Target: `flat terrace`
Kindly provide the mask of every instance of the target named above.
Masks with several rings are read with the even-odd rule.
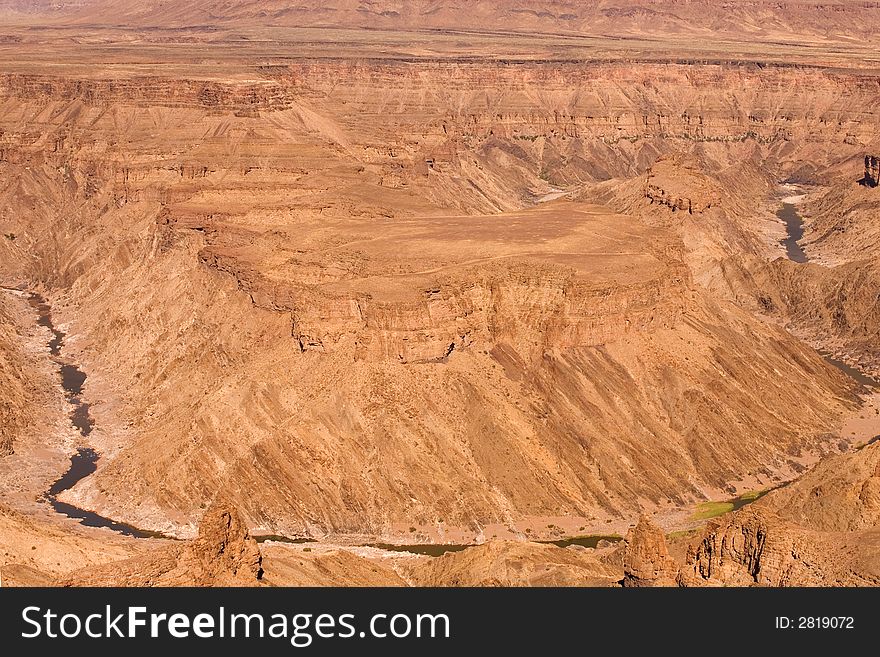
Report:
[[[274,243],[267,245],[265,233],[259,240],[224,249],[224,225],[216,225],[217,249],[275,284],[309,284],[333,296],[369,295],[378,300],[393,301],[423,295],[425,290],[443,281],[473,278],[472,270],[511,266],[525,269],[551,267],[598,286],[637,284],[663,275],[670,270],[658,255],[674,239],[662,230],[647,227],[632,218],[617,214],[602,206],[565,201],[552,201],[527,210],[480,216],[424,217],[401,219],[328,220],[311,226],[298,224],[293,232],[272,230]]]

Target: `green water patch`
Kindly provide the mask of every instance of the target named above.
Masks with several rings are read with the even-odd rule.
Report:
[[[723,501],[709,501],[700,504],[690,518],[692,520],[706,520],[720,516],[728,513],[737,511],[759,499],[773,489],[762,489],[744,493],[738,497]]]
[[[667,540],[674,540],[684,538],[692,538],[698,534],[698,529],[687,529],[685,530],[681,530],[675,531],[670,533],[666,535]]]
[[[730,512],[734,510],[734,504],[729,501],[712,501],[706,502],[699,505],[696,510],[691,516],[691,520],[706,520],[720,516]]]

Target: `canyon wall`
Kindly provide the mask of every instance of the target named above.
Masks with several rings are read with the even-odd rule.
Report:
[[[821,144],[834,146],[836,157],[856,152],[876,134],[877,119],[870,111],[878,90],[868,77],[818,70],[792,71],[775,67],[655,65],[584,64],[539,63],[503,68],[483,64],[312,62],[261,71],[266,80],[236,83],[148,78],[97,80],[7,74],[1,83],[5,97],[45,104],[58,112],[81,112],[111,104],[123,115],[136,115],[139,102],[174,124],[191,109],[217,112],[214,124],[227,126],[201,146],[206,157],[211,144],[236,143],[223,113],[256,115],[270,109],[280,123],[238,122],[234,130],[256,130],[260,140],[295,136],[298,155],[254,143],[236,154],[241,165],[239,186],[261,187],[260,173],[286,172],[301,179],[312,166],[325,171],[346,162],[371,184],[379,184],[391,200],[384,206],[361,196],[322,200],[337,209],[346,200],[370,211],[398,216],[426,203],[467,212],[520,208],[547,186],[593,182],[643,173],[661,153],[695,149],[714,159],[731,157],[756,143],[765,145],[764,157],[772,156],[792,165],[820,168],[829,156]],[[72,136],[48,124],[51,136],[7,126],[0,138],[0,158],[14,160],[31,145],[60,164],[68,155],[64,142]],[[167,172],[199,171],[202,175],[172,192],[191,198],[211,172],[210,162],[198,160],[198,152],[171,151]],[[115,162],[111,152],[92,166],[113,167],[121,198],[129,178],[154,174],[156,162],[130,154],[127,162]],[[718,95],[716,88],[747,90],[732,96]],[[71,141],[81,157],[84,134]],[[103,153],[104,139],[96,139],[93,147]],[[483,93],[489,94],[493,108],[487,109]],[[48,147],[36,139],[52,139]]]
[[[703,254],[673,229],[584,203],[534,204],[555,186],[615,179],[633,179],[643,204],[649,166],[656,188],[667,189],[659,156],[683,149],[720,168],[744,158],[784,169],[819,157],[827,144],[854,154],[876,131],[871,83],[842,73],[715,66],[536,65],[512,67],[400,63],[302,62],[266,72],[260,84],[119,80],[77,83],[50,77],[4,77],[0,110],[3,226],[38,257],[15,269],[49,288],[61,319],[71,323],[70,353],[88,370],[90,388],[115,401],[94,407],[96,444],[105,455],[98,472],[65,495],[68,500],[140,526],[186,533],[217,490],[225,490],[253,526],[288,534],[358,533],[427,535],[445,527],[462,527],[475,536],[487,523],[514,524],[570,514],[594,523],[735,490],[733,483],[752,477],[771,482],[799,471],[812,453],[826,451],[839,415],[856,404],[852,386],[812,351],[707,291],[691,253]],[[704,195],[699,169],[693,169],[694,188],[663,196],[690,199],[690,221],[723,227],[730,197]],[[742,238],[728,226],[723,244]]]
[[[0,403],[0,457],[14,453],[16,439],[25,431],[31,427],[39,415],[37,404],[37,377],[34,371],[35,357],[26,353],[24,343],[23,318],[20,309],[10,304],[5,297],[9,294],[0,290]]]

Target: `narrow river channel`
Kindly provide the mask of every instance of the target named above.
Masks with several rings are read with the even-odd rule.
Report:
[[[787,255],[790,260],[799,263],[804,263],[809,260],[799,243],[804,234],[803,223],[802,218],[798,212],[795,204],[791,203],[783,202],[782,207],[777,211],[777,215],[785,224],[787,236],[780,242],[785,246]]]
[[[777,216],[785,223],[787,236],[779,242],[786,248],[788,258],[794,262],[801,263],[808,262],[809,258],[803,250],[799,243],[804,234],[803,219],[799,213],[796,204],[783,201],[782,206],[777,212]],[[863,386],[869,388],[880,389],[880,380],[870,376],[858,369],[821,350],[818,352],[824,357],[826,361]]]
[[[164,537],[159,533],[142,530],[127,524],[114,521],[98,514],[58,500],[56,497],[96,471],[99,454],[91,447],[79,447],[76,454],[71,457],[70,467],[49,489],[44,496],[55,511],[75,520],[88,527],[103,527],[124,535],[141,538]],[[38,324],[48,329],[52,336],[48,343],[51,355],[59,367],[62,387],[68,402],[71,406],[70,417],[72,424],[79,432],[85,442],[93,428],[94,422],[89,410],[89,404],[82,399],[82,389],[87,377],[85,373],[75,365],[63,361],[61,355],[65,334],[56,328],[52,320],[51,308],[43,297],[35,293],[31,293],[28,298],[29,304],[38,313]]]

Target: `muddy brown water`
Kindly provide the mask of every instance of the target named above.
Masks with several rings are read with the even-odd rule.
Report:
[[[253,537],[257,543],[264,543],[270,541],[291,544],[305,544],[318,542],[314,539],[306,537],[291,537],[275,534],[262,534],[260,535],[253,535]]]
[[[857,368],[853,367],[841,360],[835,358],[826,352],[820,350],[819,352],[827,362],[835,367],[863,386],[876,389],[880,389],[880,380],[866,374]]]
[[[71,459],[70,468],[45,492],[44,497],[56,512],[78,521],[82,525],[90,527],[103,527],[124,535],[139,538],[148,538],[167,537],[160,533],[140,529],[125,523],[118,522],[95,513],[58,500],[57,496],[95,472],[100,455],[92,447],[79,447]],[[75,365],[61,361],[61,355],[65,334],[56,328],[52,320],[51,307],[41,295],[32,292],[28,298],[29,304],[38,313],[38,324],[48,329],[53,334],[48,343],[51,355],[58,365],[62,388],[68,401],[72,408],[69,415],[72,423],[83,438],[87,438],[95,425],[89,410],[89,404],[82,399],[82,391],[87,375]]]
[[[597,548],[600,542],[604,541],[610,543],[616,543],[624,539],[618,535],[587,535],[556,540],[544,541],[538,541],[542,543],[552,544],[564,548],[571,546],[579,546],[589,548]]]
[[[366,546],[393,552],[405,552],[407,553],[438,557],[450,552],[456,552],[461,551],[474,546],[471,544],[419,544],[401,545],[382,543],[373,543]]]

